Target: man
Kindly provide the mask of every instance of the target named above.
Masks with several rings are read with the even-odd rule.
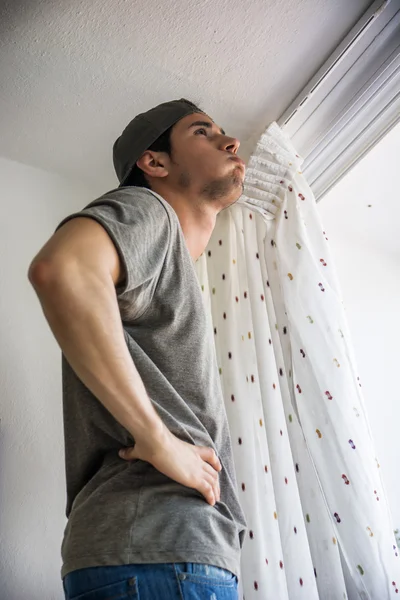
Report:
[[[121,185],[93,202],[80,212],[68,216],[33,261],[28,272],[50,326],[62,350],[64,422],[68,520],[62,546],[62,575],[66,599],[139,598],[143,600],[237,599],[240,552],[247,527],[238,499],[230,437],[216,360],[212,329],[207,321],[194,264],[206,248],[220,211],[236,202],[243,191],[244,163],[236,156],[240,142],[226,135],[205,113],[188,100],[180,99],[160,105],[134,118],[114,144],[114,165]]]

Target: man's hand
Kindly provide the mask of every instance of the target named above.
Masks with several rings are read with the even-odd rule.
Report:
[[[218,477],[218,473],[222,468],[221,464],[212,448],[192,445],[181,440],[165,428],[166,432],[163,441],[152,442],[148,440],[144,441],[137,441],[134,447],[121,450],[118,454],[125,460],[141,459],[150,463],[159,471],[174,480],[183,485],[197,490],[203,495],[209,504],[213,505],[220,500],[220,491]]]

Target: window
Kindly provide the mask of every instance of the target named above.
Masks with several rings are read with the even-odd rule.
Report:
[[[400,421],[400,393],[398,379],[400,356],[399,345],[400,331],[400,237],[398,233],[400,221],[400,192],[397,172],[400,153],[400,122],[332,188],[317,205],[329,241],[343,294],[344,305],[349,326],[369,421],[395,527],[400,528],[400,480],[398,476],[399,451],[398,446],[398,425]]]
[[[296,150],[304,159],[302,170],[318,201],[381,139],[400,121],[400,0],[384,1],[376,0],[332,55],[283,114],[278,123],[290,137]]]

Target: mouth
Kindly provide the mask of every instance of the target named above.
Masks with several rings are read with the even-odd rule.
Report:
[[[245,168],[245,164],[244,161],[237,156],[228,157],[236,162],[244,168]]]

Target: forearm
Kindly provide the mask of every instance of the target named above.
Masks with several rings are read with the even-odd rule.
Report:
[[[113,282],[85,269],[74,267],[68,269],[64,268],[62,275],[49,274],[39,283],[30,278],[40,301],[44,314],[55,337],[65,357],[77,375],[85,385],[113,416],[117,421],[129,431],[135,440],[162,437],[165,427],[150,401],[141,378],[129,353],[125,340]]]

